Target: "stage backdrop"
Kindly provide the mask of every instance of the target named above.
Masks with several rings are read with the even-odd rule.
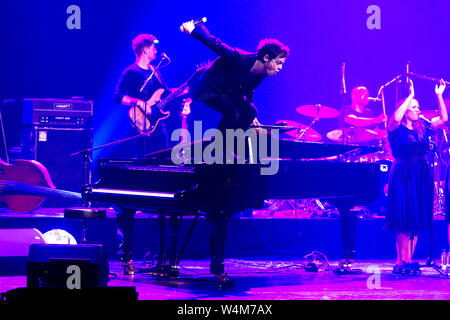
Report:
[[[370,0],[340,1],[295,0],[285,1],[262,0],[200,1],[88,1],[84,0],[36,1],[18,1],[0,2],[1,53],[0,66],[0,100],[14,99],[16,103],[5,104],[3,108],[7,131],[7,142],[10,147],[19,145],[21,102],[22,98],[70,98],[76,96],[94,101],[94,146],[113,141],[123,127],[129,124],[122,107],[113,102],[113,90],[122,70],[135,60],[130,41],[139,33],[153,33],[160,41],[158,53],[165,52],[171,59],[171,63],[161,71],[170,87],[178,87],[194,72],[198,64],[216,57],[214,53],[194,39],[179,31],[179,25],[184,21],[206,17],[209,30],[228,44],[253,52],[261,38],[274,37],[289,45],[291,52],[281,73],[264,81],[255,93],[255,102],[260,112],[258,118],[263,124],[274,124],[277,120],[286,119],[308,124],[313,120],[296,113],[296,107],[307,104],[320,104],[339,109],[341,101],[339,94],[342,83],[342,64],[345,63],[346,86],[348,91],[358,85],[367,86],[372,96],[376,96],[379,87],[404,71],[406,63],[410,60],[412,71],[432,77],[450,79],[450,68],[448,32],[450,28],[450,4],[449,0],[415,1]],[[423,109],[436,109],[437,105],[434,93],[434,83],[416,79],[416,94]],[[216,113],[199,104],[193,103],[191,120],[202,120],[204,129],[215,127],[219,119]],[[328,143],[326,133],[338,127],[337,119],[322,119],[314,126]],[[395,101],[395,91],[390,87],[386,92],[388,114],[392,113]],[[371,106],[376,114],[382,113],[381,106],[375,103]],[[94,157],[107,156],[108,150],[104,149]]]

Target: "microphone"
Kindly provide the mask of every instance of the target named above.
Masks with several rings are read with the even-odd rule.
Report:
[[[375,97],[368,97],[368,100],[371,101],[377,102],[382,101],[381,98]]]
[[[430,121],[432,120],[430,120],[426,118],[422,115],[419,115],[419,119],[423,120],[429,124],[433,123]]]
[[[166,53],[161,53],[161,57],[164,59],[167,59],[170,63],[171,60],[167,55]]]
[[[201,19],[193,21],[194,26],[198,25],[199,24],[203,23],[207,21],[207,19],[208,18],[204,17]],[[179,31],[184,32],[184,28],[181,24],[180,29],[181,30]]]

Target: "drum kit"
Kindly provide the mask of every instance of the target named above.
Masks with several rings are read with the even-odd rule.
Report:
[[[321,119],[327,119],[336,118],[340,115],[339,111],[331,107],[326,106],[319,104],[314,105],[303,105],[296,108],[296,112],[304,116],[313,118],[312,122],[308,125],[290,120],[280,120],[276,122],[277,125],[282,126],[286,126],[287,129],[283,130],[284,133],[298,141],[302,141],[317,142],[322,141],[322,135],[314,129],[312,128],[315,123]],[[386,136],[386,130],[371,130],[360,126],[362,127],[351,127],[343,129],[336,129],[328,132],[326,136],[329,140],[340,143],[357,144],[364,143],[368,143],[372,141],[383,140]]]

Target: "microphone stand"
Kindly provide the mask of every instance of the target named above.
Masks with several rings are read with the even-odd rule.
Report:
[[[153,77],[155,75],[156,71],[163,67],[160,67],[162,62],[165,58],[165,57],[164,55],[156,67],[155,67],[150,75],[145,81],[139,91],[141,93],[143,92],[148,83]],[[147,107],[147,103],[145,106],[144,112],[145,112],[144,131],[147,132],[148,132],[149,128],[146,127]],[[134,117],[136,117],[136,110],[134,113]],[[166,66],[167,64],[163,66]],[[135,118],[134,120],[136,120]],[[170,64],[170,61],[169,62]]]
[[[448,277],[448,275],[438,266],[436,264],[433,260],[432,255],[433,257],[433,232],[434,210],[434,200],[435,196],[438,197],[439,189],[439,185],[437,186],[438,190],[436,193],[435,178],[435,168],[436,160],[437,158],[440,162],[442,168],[442,160],[438,150],[437,145],[433,141],[431,135],[429,137],[429,143],[430,149],[433,153],[432,160],[432,166],[431,164],[432,171],[433,193],[433,217],[431,223],[430,229],[429,250],[429,255],[425,267],[430,267],[434,269],[439,273],[443,275]],[[431,124],[427,124],[427,126],[431,127]]]
[[[430,81],[437,82],[435,83],[440,83],[441,79],[434,78],[419,74],[410,72],[408,72],[407,75]],[[444,81],[446,85],[450,85],[450,82],[444,80]]]
[[[5,132],[3,120],[1,109],[0,110],[0,124],[2,132],[3,141],[5,154],[6,159],[6,163],[10,164],[9,163],[9,157],[7,144]],[[4,101],[0,104],[5,104],[5,101]]]
[[[90,156],[91,152],[102,148],[116,145],[145,136],[147,136],[147,133],[140,133],[140,134],[110,142],[99,146],[86,149],[72,153],[70,156],[82,155],[84,162],[83,183],[82,192],[82,199],[83,207],[90,207],[90,203],[88,204],[85,197],[86,190],[87,186],[91,183],[91,168],[92,160]]]

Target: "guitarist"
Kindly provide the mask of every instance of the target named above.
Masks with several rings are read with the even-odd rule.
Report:
[[[159,42],[155,36],[148,34],[139,34],[132,42],[132,47],[136,56],[136,61],[125,69],[122,73],[115,89],[114,95],[115,101],[125,106],[131,106],[136,105],[150,113],[151,109],[146,103],[152,96],[155,91],[162,88],[169,94],[170,90],[165,83],[159,71],[152,64],[156,59],[157,50],[155,45]],[[168,137],[164,122],[161,122],[156,129],[151,135],[132,140],[130,144],[126,143],[120,147],[127,150],[118,153],[122,157],[141,157],[148,153],[167,148],[168,146]],[[135,211],[123,208],[119,208],[117,219],[118,230],[123,239],[120,248],[122,252],[121,260],[124,274],[129,275],[133,275],[135,271],[132,259],[131,246],[131,242],[133,235],[133,227]],[[135,129],[130,121],[128,129],[127,136],[137,135],[139,132]],[[153,77],[147,83],[141,93],[141,87],[154,71]]]
[[[125,69],[122,73],[115,89],[114,95],[115,101],[125,106],[130,106],[137,105],[141,110],[145,110],[151,114],[151,107],[145,102],[150,99],[155,91],[161,88],[165,90],[165,94],[171,92],[165,83],[159,71],[151,63],[156,60],[157,49],[155,45],[159,42],[156,37],[150,34],[139,34],[132,42],[132,47],[136,56],[136,61]],[[168,146],[168,137],[164,122],[161,122],[153,133],[149,137],[143,138],[135,139],[133,149],[126,153],[126,156],[137,157],[141,157],[148,153],[167,148]],[[127,136],[131,136],[139,133],[132,125],[131,120]],[[141,92],[141,89],[143,85],[153,72],[154,73],[152,77]]]

